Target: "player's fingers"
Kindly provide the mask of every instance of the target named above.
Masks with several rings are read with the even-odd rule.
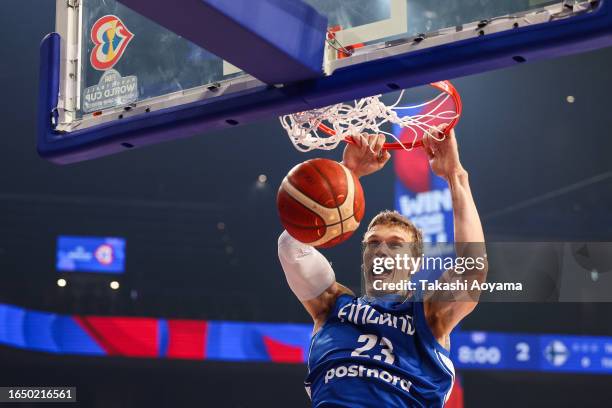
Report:
[[[370,134],[372,135],[368,135],[368,141],[370,150],[374,153],[375,153],[375,148],[378,137],[378,135],[374,135]]]
[[[361,148],[362,144],[362,138],[360,134],[352,136],[352,138],[356,147]]]
[[[434,149],[434,153],[441,152],[439,153],[443,154],[448,151],[455,143],[454,139],[455,137],[454,129],[448,129],[448,125],[443,125],[439,127],[440,131],[438,143],[435,143],[436,147]]]
[[[362,134],[361,134],[358,136],[360,140],[360,152],[361,154],[365,154],[366,153],[369,146],[366,135]]]
[[[380,155],[379,156],[379,162],[384,165],[384,164],[388,162],[391,157],[391,155],[389,151],[387,150],[382,150]]]
[[[439,125],[441,126],[434,127],[433,130],[433,138],[438,141],[442,141],[443,140],[445,136],[444,133],[445,125]]]
[[[430,159],[431,158],[435,155],[432,149],[432,138],[428,132],[425,132],[423,136],[422,143],[423,141],[423,147]]]
[[[448,124],[445,124],[440,127],[441,131],[441,136],[445,142],[451,140],[455,139],[455,133],[453,128],[449,129],[448,130],[449,126]]]
[[[436,155],[436,154],[435,150],[430,147],[428,148],[426,148],[426,152],[429,158],[431,159],[435,157]]]
[[[383,134],[379,134],[376,138],[376,142],[374,147],[373,150],[375,154],[380,155],[381,152],[386,139],[384,135]]]

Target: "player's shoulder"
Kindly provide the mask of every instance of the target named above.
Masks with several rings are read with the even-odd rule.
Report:
[[[313,332],[313,336],[326,324],[330,317],[333,317],[337,313],[337,309],[349,303],[358,301],[358,299],[355,295],[352,290],[338,283],[335,283],[335,287],[333,291],[333,295],[328,302],[328,306],[326,311],[315,318]]]
[[[357,302],[359,298],[355,295],[353,291],[347,287],[341,284],[336,282],[333,291],[333,295],[330,299],[328,304],[328,308],[327,312],[324,317],[324,320],[327,320],[338,308],[340,304],[344,305],[344,304],[352,302]]]
[[[336,301],[339,297],[344,296],[349,296],[356,299],[357,298],[353,291],[349,288],[339,283],[336,283],[337,286]]]

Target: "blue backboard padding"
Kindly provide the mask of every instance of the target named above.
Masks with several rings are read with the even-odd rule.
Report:
[[[262,323],[242,322],[210,321],[208,325],[207,342],[207,358],[215,360],[242,361],[270,361],[264,342],[264,336],[271,338],[278,342],[301,348],[306,356],[308,348],[312,329],[309,325],[297,324],[284,324]]]
[[[39,96],[37,108],[37,123],[38,145],[43,146],[57,136],[54,133],[56,114],[56,108],[58,104],[60,75],[60,54],[61,38],[58,33],[51,33],[43,38],[40,48],[39,87]]]
[[[315,78],[321,75],[325,39],[327,27],[327,18],[321,15],[311,6],[301,1],[271,0],[174,0],[171,5],[167,2],[147,0],[119,0],[124,4],[168,29],[249,73],[256,78],[268,84],[286,83]]]

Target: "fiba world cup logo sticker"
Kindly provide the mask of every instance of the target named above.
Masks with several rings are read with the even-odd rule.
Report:
[[[111,265],[114,259],[113,247],[107,244],[100,245],[95,251],[94,255],[96,259],[100,264],[105,265]]]
[[[91,65],[98,70],[107,70],[111,68],[120,60],[128,45],[135,35],[128,29],[118,16],[111,15],[106,15],[96,21],[91,30],[91,39],[95,45],[91,52],[90,59]]]

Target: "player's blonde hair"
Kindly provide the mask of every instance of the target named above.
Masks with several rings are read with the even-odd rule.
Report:
[[[414,251],[419,254],[423,252],[423,236],[421,230],[416,227],[416,225],[397,211],[385,210],[377,214],[370,222],[367,228],[366,234],[374,227],[379,225],[390,226],[396,226],[410,233],[414,238],[413,244],[415,245]]]

